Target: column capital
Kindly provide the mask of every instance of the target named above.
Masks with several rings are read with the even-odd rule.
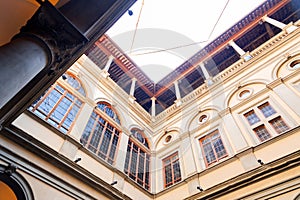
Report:
[[[20,33],[16,35],[13,39],[25,37],[30,38],[38,42],[43,45],[46,51],[48,51],[48,64],[46,65],[50,67],[50,74],[62,68],[66,59],[70,59],[77,51],[81,47],[88,42],[88,39],[71,23],[50,3],[47,1],[42,2],[40,7],[30,20],[28,21],[26,25],[21,28]]]

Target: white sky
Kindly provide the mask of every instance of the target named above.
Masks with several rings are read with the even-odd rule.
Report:
[[[211,41],[220,35],[229,28],[265,1],[266,0],[230,0],[213,33],[209,39],[209,37],[216,22],[228,0],[144,0],[144,7],[142,4],[143,0],[139,0],[130,8],[133,12],[132,17],[126,12],[107,33],[136,64],[155,82],[157,82],[189,58],[208,43],[198,43],[207,40]],[[166,51],[164,50],[193,43],[199,44],[181,48],[177,48]],[[138,22],[138,26],[134,40],[134,31]],[[138,18],[141,8],[142,7],[139,23]],[[159,51],[155,53],[148,52]]]

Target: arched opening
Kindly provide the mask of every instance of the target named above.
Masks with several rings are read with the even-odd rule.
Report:
[[[7,184],[2,181],[0,181],[0,199],[3,200],[17,200],[16,194],[14,192]]]
[[[33,194],[31,189],[29,185],[25,179],[19,174],[15,171],[17,169],[12,165],[6,166],[0,165],[0,199],[3,200],[33,200]]]

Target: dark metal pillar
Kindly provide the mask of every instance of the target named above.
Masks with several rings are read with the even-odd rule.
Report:
[[[0,131],[3,124],[9,124],[51,85],[60,76],[77,60],[79,56],[101,36],[129,7],[136,0],[91,0],[87,1],[79,0],[71,0],[58,10],[46,0],[37,0],[41,5],[35,14],[12,40],[9,44],[0,47]]]

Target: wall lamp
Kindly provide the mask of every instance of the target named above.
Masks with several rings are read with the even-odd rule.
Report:
[[[200,192],[204,191],[202,187],[201,186],[197,186],[197,188]]]
[[[264,165],[264,162],[260,159],[257,160],[257,161],[260,165]]]
[[[77,158],[78,159],[74,160],[75,163],[79,163],[77,162],[81,161],[81,158]]]
[[[112,186],[118,183],[119,182],[115,181],[110,184]]]

